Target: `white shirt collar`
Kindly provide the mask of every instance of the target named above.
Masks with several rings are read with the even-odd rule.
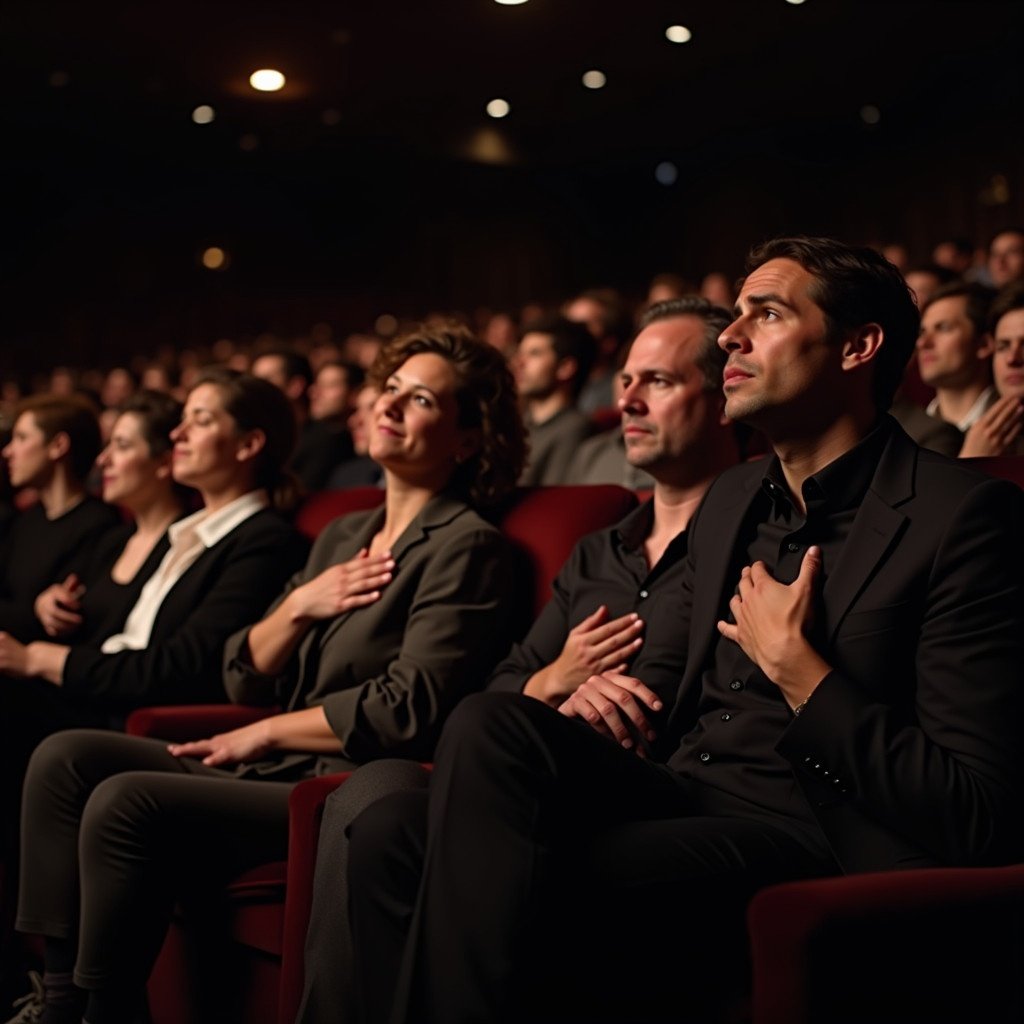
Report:
[[[171,525],[168,529],[169,542],[173,547],[181,534],[194,534],[205,548],[210,548],[248,518],[270,505],[266,490],[260,489],[245,494],[215,512],[203,509]]]

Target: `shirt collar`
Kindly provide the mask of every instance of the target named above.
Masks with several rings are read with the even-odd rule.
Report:
[[[653,527],[654,504],[653,496],[631,512],[614,527],[615,540],[627,551],[634,551],[640,548],[650,534]]]
[[[243,522],[269,505],[269,499],[265,490],[260,489],[246,493],[215,512],[203,509],[171,525],[167,530],[170,542],[173,546],[180,536],[194,534],[206,548],[212,547]]]
[[[891,434],[892,422],[889,417],[883,417],[879,424],[852,448],[804,481],[801,491],[808,516],[818,513],[831,513],[850,509],[859,504],[869,487],[882,452]],[[770,461],[761,485],[777,507],[780,501],[789,506],[791,501],[779,460],[776,455]]]
[[[969,430],[989,407],[995,398],[995,387],[989,386],[980,394],[966,415],[954,425],[963,432]],[[929,403],[926,408],[926,413],[942,420],[939,408],[939,400],[936,396]]]

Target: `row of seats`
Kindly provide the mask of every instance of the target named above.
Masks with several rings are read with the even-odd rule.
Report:
[[[1003,868],[929,869],[793,882],[766,888],[753,899],[748,915],[753,971],[752,1024],[878,1024],[952,1020],[1022,1021],[1020,966],[1024,961],[1024,865]],[[206,1019],[212,987],[231,994],[230,1018],[257,1024],[292,1024],[302,991],[304,939],[312,900],[312,881],[324,799],[348,777],[345,773],[302,781],[291,793],[288,861],[256,867],[228,883],[213,906],[207,901],[199,912],[185,900],[149,983],[153,1024],[193,1024]],[[616,521],[637,504],[635,493],[609,486],[522,489],[500,518],[501,529],[526,553],[532,570],[536,612],[546,602],[551,581],[578,537]],[[130,732],[173,740],[190,738],[241,725],[271,712],[269,708],[213,707],[142,709],[127,723]],[[333,516],[378,504],[383,492],[368,488],[315,495],[300,512],[299,525],[312,538]],[[985,471],[1024,486],[1024,458],[1002,457],[971,460]],[[210,960],[210,922],[217,921],[219,952]]]

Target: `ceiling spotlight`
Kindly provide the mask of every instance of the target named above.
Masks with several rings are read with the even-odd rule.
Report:
[[[656,166],[654,173],[655,178],[662,186],[669,186],[674,185],[678,177],[678,169],[674,163],[667,161],[663,161]]]
[[[869,104],[864,106],[860,110],[860,117],[865,124],[872,125],[878,124],[881,118],[881,112],[877,106]]]
[[[596,90],[604,87],[607,80],[604,73],[598,70],[591,70],[584,73],[582,77],[582,83],[586,88]]]
[[[512,6],[519,5],[528,1],[526,0],[495,0],[495,2],[501,5]]]
[[[509,104],[505,99],[495,98],[486,105],[486,113],[493,118],[499,119],[508,115],[511,109]]]
[[[805,0],[786,0],[786,2],[792,5],[799,5],[805,2]]]
[[[251,86],[258,91],[265,92],[273,92],[278,91],[285,85],[285,76],[279,71],[272,69],[260,69],[251,74],[249,80]]]
[[[672,25],[666,29],[665,36],[671,42],[679,44],[686,43],[692,39],[692,31],[683,25]]]
[[[216,246],[212,246],[205,249],[201,255],[201,260],[202,264],[206,269],[213,270],[222,270],[226,268],[228,260],[227,253],[220,247]]]
[[[192,121],[196,124],[201,125],[208,124],[214,121],[216,115],[213,107],[208,105],[200,105],[193,110],[191,115]]]

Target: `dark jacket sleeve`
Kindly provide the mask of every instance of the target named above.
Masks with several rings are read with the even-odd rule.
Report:
[[[345,757],[360,762],[383,756],[423,758],[431,755],[443,721],[458,699],[484,684],[498,651],[507,650],[509,621],[514,618],[505,585],[510,563],[508,542],[494,529],[479,528],[458,533],[424,566],[407,618],[400,649],[384,671],[358,685],[326,696],[323,705],[328,722],[340,739]]]
[[[146,704],[203,702],[225,699],[221,676],[221,655],[226,638],[241,627],[258,619],[306,553],[305,541],[271,512],[263,512],[242,524],[203,555],[174,586],[161,605],[149,644],[144,650],[106,654],[93,647],[72,647],[64,668],[63,685],[70,694],[84,694],[122,707]]]
[[[903,707],[838,669],[827,676],[783,735],[777,749],[789,759],[823,821],[838,829],[858,815],[867,829],[875,821],[942,864],[961,865],[1011,860],[1019,857],[1024,786],[1024,690],[1020,681],[1024,656],[1024,497],[1015,486],[990,479],[969,490],[950,519],[932,565],[918,636],[885,635],[883,622],[868,624],[874,642],[894,653],[909,642],[915,679],[912,708]]]

